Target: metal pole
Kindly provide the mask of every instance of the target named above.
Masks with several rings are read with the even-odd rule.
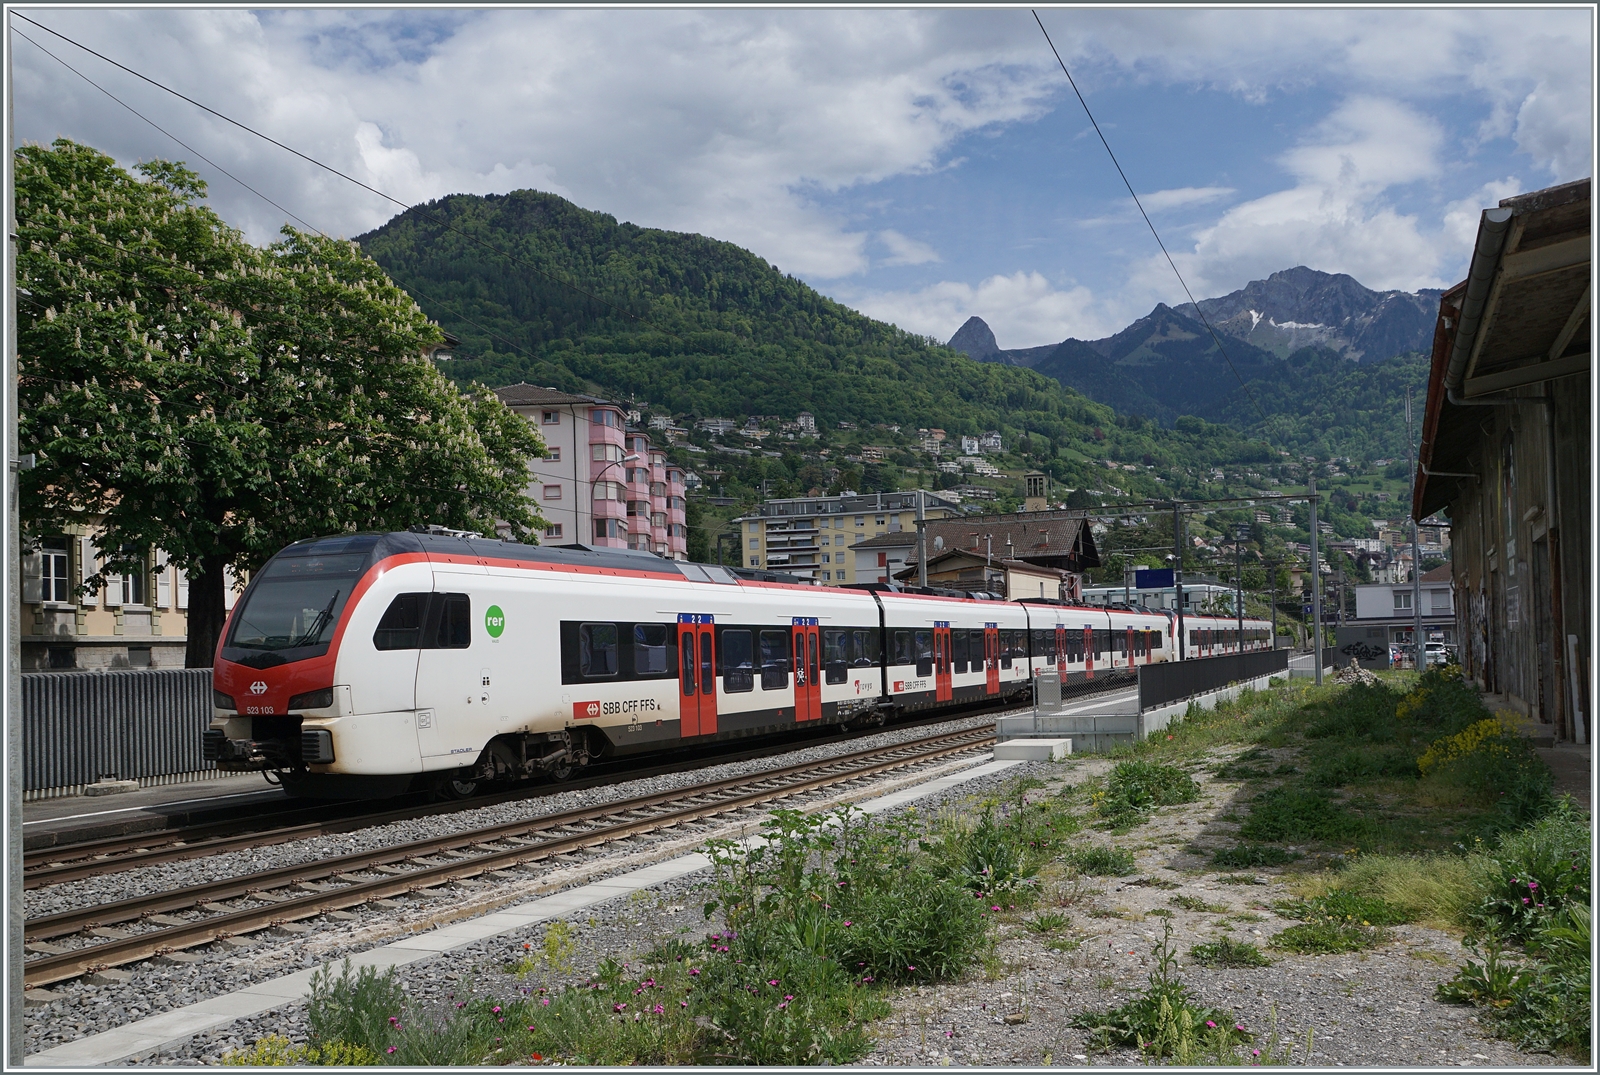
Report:
[[[1242,541],[1237,530],[1235,536],[1236,560],[1236,609],[1239,653],[1243,651],[1242,556]]]
[[[1173,505],[1174,544],[1174,570],[1175,602],[1177,617],[1178,649],[1179,661],[1186,660],[1186,639],[1184,627],[1184,600],[1182,576],[1182,552],[1180,503],[1174,500]]]
[[[3,405],[6,517],[0,551],[5,563],[5,738],[6,760],[4,779],[6,804],[5,855],[7,926],[5,938],[7,1067],[20,1069],[23,1063],[24,925],[22,869],[23,849],[22,771],[23,755],[20,673],[20,507],[18,487],[18,446],[16,260],[15,176],[11,38],[4,42],[5,133],[4,192],[6,235],[4,258],[4,394]]]
[[[1312,643],[1315,671],[1315,684],[1321,686],[1323,676],[1322,651],[1322,632],[1321,587],[1318,539],[1317,502],[1314,474],[1308,481],[1310,537],[1310,569],[1312,577],[1312,600],[1313,612]]]
[[[916,513],[916,523],[918,530],[918,571],[919,587],[927,588],[927,558],[925,518],[925,495],[923,490],[919,488],[917,492]]]
[[[1124,602],[1125,606],[1131,607],[1130,578],[1130,573],[1132,569],[1132,564],[1124,563],[1124,580],[1125,598]]]
[[[1420,671],[1425,670],[1425,650],[1422,631],[1422,614],[1420,596],[1420,580],[1421,574],[1419,533],[1417,519],[1411,518],[1413,562],[1414,668]],[[1405,401],[1408,436],[1408,458],[1414,486],[1417,470],[1414,456],[1415,448],[1412,433],[1412,418],[1411,391],[1408,386]],[[1554,461],[1553,454],[1550,461],[1553,467]]]

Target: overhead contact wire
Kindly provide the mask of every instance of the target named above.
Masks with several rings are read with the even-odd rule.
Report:
[[[1221,340],[1196,300],[1143,206],[1081,93],[1036,11],[1030,9],[1067,79],[1135,204],[1199,317],[1248,398],[1265,423],[1269,418],[1237,369]]]

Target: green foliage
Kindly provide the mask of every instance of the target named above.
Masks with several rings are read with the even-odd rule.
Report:
[[[1135,857],[1132,851],[1124,848],[1092,845],[1075,850],[1066,859],[1079,873],[1092,876],[1124,876],[1134,873],[1136,868]]]
[[[1284,901],[1275,906],[1275,910],[1285,917],[1309,921],[1328,919],[1359,922],[1363,925],[1379,927],[1406,923],[1415,920],[1413,911],[1390,903],[1380,897],[1358,893],[1347,889],[1333,889],[1325,893],[1307,900]]]
[[[406,294],[351,243],[284,229],[282,241],[256,249],[202,204],[205,184],[180,165],[157,161],[141,166],[142,182],[92,148],[62,140],[16,150],[19,317],[19,445],[39,462],[19,478],[23,525],[38,535],[103,517],[105,559],[89,572],[95,590],[108,574],[144,569],[146,550],[158,546],[191,575],[190,662],[209,664],[223,609],[222,568],[247,572],[294,539],[346,531],[400,529],[422,522],[491,532],[499,519],[524,532],[542,525],[523,494],[528,459],[543,449],[534,430],[485,391],[457,392],[422,354],[442,337]]]
[[[224,1055],[221,1062],[223,1066],[262,1067],[285,1066],[371,1066],[379,1063],[377,1056],[365,1048],[341,1042],[334,1042],[319,1046],[301,1044],[297,1045],[281,1035],[270,1035],[257,1041],[250,1049],[232,1051]]]
[[[339,1042],[348,1043],[380,1053],[379,1043],[386,1043],[391,1026],[390,1017],[398,1015],[405,1000],[398,978],[392,970],[379,974],[371,965],[355,970],[346,956],[336,977],[328,967],[321,968],[312,975],[308,996],[308,1025],[313,1043],[319,1046]]]
[[[1383,930],[1343,918],[1321,917],[1281,931],[1270,940],[1270,946],[1302,954],[1334,954],[1359,950],[1375,946],[1389,939]]]
[[[1302,857],[1299,853],[1268,846],[1242,844],[1213,851],[1212,862],[1218,866],[1231,869],[1257,867],[1275,867],[1285,865]]]
[[[1038,913],[1028,921],[1027,925],[1031,931],[1042,934],[1049,934],[1068,928],[1071,922],[1070,916],[1060,912],[1047,911]]]
[[[1148,976],[1148,986],[1137,998],[1117,1008],[1102,1012],[1082,1012],[1073,1018],[1072,1025],[1090,1032],[1090,1039],[1103,1047],[1112,1044],[1137,1048],[1152,1058],[1173,1057],[1183,1064],[1203,1052],[1231,1055],[1234,1047],[1254,1040],[1231,1012],[1203,1006],[1176,975],[1177,957],[1171,945],[1171,924],[1166,922],[1163,938],[1151,948],[1157,964]]]
[[[1251,811],[1238,832],[1244,839],[1269,842],[1303,842],[1348,843],[1369,834],[1371,826],[1366,820],[1351,813],[1323,792],[1286,786],[1270,789],[1252,799]]]
[[[1199,786],[1183,772],[1175,767],[1140,760],[1119,762],[1107,779],[1104,793],[1094,799],[1097,812],[1114,827],[1123,828],[1138,824],[1154,808],[1196,801],[1199,795]]]
[[[1273,962],[1253,944],[1222,938],[1217,941],[1194,946],[1190,953],[1191,960],[1200,965],[1210,967],[1241,968],[1253,968],[1269,966]]]
[[[1229,909],[1228,907],[1209,903],[1198,897],[1182,894],[1170,896],[1168,901],[1175,906],[1188,911],[1200,913],[1226,913]]]
[[[1563,799],[1550,813],[1523,830],[1504,834],[1486,858],[1486,867],[1478,880],[1476,901],[1468,913],[1475,929],[1519,942],[1529,940],[1566,906],[1591,902],[1591,834],[1588,819],[1573,806],[1570,799]]]
[[[1592,911],[1586,903],[1567,903],[1560,913],[1543,918],[1528,939],[1533,958],[1519,963],[1503,962],[1501,940],[1493,935],[1485,942],[1482,965],[1470,959],[1453,978],[1438,987],[1439,1000],[1483,1007],[1491,1030],[1527,1049],[1565,1053],[1585,1062],[1589,1061],[1592,1020]]]

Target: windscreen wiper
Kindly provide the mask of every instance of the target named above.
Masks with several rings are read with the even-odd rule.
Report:
[[[300,636],[289,643],[289,648],[296,647],[313,643],[330,620],[334,606],[341,591],[336,590],[323,610],[320,611],[306,631]]]

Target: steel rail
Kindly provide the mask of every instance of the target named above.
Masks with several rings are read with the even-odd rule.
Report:
[[[673,758],[647,767],[612,771],[615,762],[604,771],[558,784],[535,785],[452,802],[433,802],[331,818],[324,816],[329,808],[350,806],[343,802],[291,809],[270,817],[232,818],[172,828],[44,847],[24,853],[24,887],[28,890],[151,865],[186,860],[250,848],[336,834],[423,817],[441,815],[605,785],[620,778],[635,779],[684,771],[683,758]],[[697,754],[693,761],[708,766],[764,757],[797,749],[794,741],[787,737],[782,741],[731,753]],[[899,724],[903,728],[960,718],[963,714],[956,712]],[[846,733],[852,738],[864,738],[884,731],[876,727]],[[993,708],[993,702],[970,708],[979,710]]]
[[[749,808],[779,799],[976,749],[994,741],[992,729],[978,728],[737,778],[732,778],[569,812],[271,871],[39,918],[26,923],[26,939],[34,941],[233,898],[275,899],[263,906],[230,911],[27,961],[24,966],[25,985],[30,988],[293,921],[486,873],[491,873],[643,834]],[[260,894],[295,884],[310,885],[325,879],[350,881],[343,887],[277,899]],[[753,786],[755,790],[635,818],[617,817],[679,801],[692,800]],[[520,837],[606,817],[618,819],[587,831],[554,834],[528,844]],[[388,867],[398,862],[414,863],[421,868],[364,880],[348,875]],[[428,864],[426,857],[470,847],[485,853],[455,861]],[[520,840],[510,848],[486,846],[508,840]]]

